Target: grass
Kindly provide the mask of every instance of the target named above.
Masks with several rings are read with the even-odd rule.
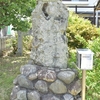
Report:
[[[25,55],[20,57],[14,56],[10,56],[0,57],[0,100],[10,100],[10,94],[12,90],[13,86],[13,81],[17,76],[18,75],[20,74],[20,69],[21,65],[22,65],[26,64],[29,59],[29,55]]]

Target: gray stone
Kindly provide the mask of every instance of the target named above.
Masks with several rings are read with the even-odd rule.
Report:
[[[29,60],[28,60],[27,64],[29,64],[33,65],[34,63],[32,59],[31,59]]]
[[[33,80],[37,79],[37,73],[32,73],[34,74],[30,74],[28,77],[29,80]]]
[[[67,92],[67,88],[64,84],[64,83],[59,80],[57,80],[49,86],[49,88],[53,93],[58,94],[62,94]]]
[[[20,87],[23,87],[29,89],[33,89],[33,83],[29,80],[23,75],[20,75],[18,78],[18,83]]]
[[[60,68],[55,68],[55,72],[57,73],[60,72]]]
[[[62,97],[64,97],[64,100],[74,100],[74,97],[70,94],[66,94]]]
[[[57,74],[59,75],[57,75],[59,79],[66,83],[66,84],[70,84],[74,79],[76,75],[75,74],[73,71],[61,71],[61,72]]]
[[[69,86],[68,92],[71,94],[76,96],[77,94],[81,92],[82,89],[81,80],[79,80],[75,81],[72,85]]]
[[[17,100],[27,100],[26,91],[27,90],[20,90],[17,94]]]
[[[18,84],[18,79],[19,75],[13,80],[13,84],[16,85]]]
[[[78,70],[73,68],[74,69],[72,69],[74,73],[75,71],[75,74],[77,77],[79,73]]]
[[[33,35],[34,39],[32,45],[32,49],[31,54],[30,56],[34,63],[38,65],[46,66],[47,67],[51,67],[66,68],[67,66],[67,56],[68,51],[67,44],[66,31],[68,20],[68,11],[64,5],[59,1],[60,2],[39,2],[32,14],[33,31]]]
[[[47,93],[48,91],[48,87],[46,82],[41,80],[38,80],[35,85],[35,88],[39,91],[43,93]]]
[[[44,80],[48,82],[52,82],[56,80],[56,75],[55,71],[44,69],[40,70],[38,72],[38,78]]]
[[[61,100],[55,96],[51,94],[46,94],[48,95],[44,95],[42,98],[42,100]]]
[[[22,74],[25,76],[27,76],[32,73],[35,73],[37,69],[36,70],[36,65],[27,64],[25,65],[20,68],[21,75]]]
[[[80,98],[76,99],[79,100],[83,100]]]
[[[11,97],[10,96],[11,100],[15,100],[17,97],[18,90],[19,92],[20,90],[19,86],[14,86],[12,90]]]
[[[40,94],[38,93],[39,92],[34,91],[30,92],[27,94],[28,100],[40,100]]]

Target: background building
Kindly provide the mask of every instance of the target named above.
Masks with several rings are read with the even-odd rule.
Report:
[[[99,1],[100,0],[62,0],[63,4],[65,4],[67,6],[68,10],[73,11],[78,14],[80,15],[78,16],[81,16],[85,18],[90,20],[92,24],[95,24],[98,28],[100,24],[100,11],[98,10],[97,9],[97,5]]]

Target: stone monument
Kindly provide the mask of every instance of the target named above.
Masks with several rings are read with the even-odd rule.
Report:
[[[74,70],[67,67],[68,50],[67,43],[66,31],[68,20],[68,16],[69,14],[67,9],[62,3],[60,0],[38,0],[38,3],[35,9],[33,10],[32,14],[32,18],[33,38],[32,48],[31,52],[30,57],[31,60],[25,65],[21,66],[20,70],[21,74],[13,81],[14,85],[14,87],[11,94],[11,100],[75,100],[76,97],[78,98],[76,100],[79,100],[78,96],[81,91],[81,81],[77,79],[77,71]]]

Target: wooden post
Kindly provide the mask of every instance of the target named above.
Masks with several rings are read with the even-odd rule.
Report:
[[[82,70],[82,100],[85,100],[85,92],[86,80],[86,70]]]
[[[23,53],[23,33],[19,31],[18,32],[18,46],[17,55],[21,56]]]

